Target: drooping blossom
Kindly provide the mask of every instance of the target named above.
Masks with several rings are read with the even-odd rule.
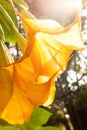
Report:
[[[35,18],[32,14],[32,19],[28,16],[27,18],[27,13],[25,11],[25,16],[21,13],[19,11],[18,15],[19,14],[23,22],[26,34],[26,49],[24,53],[22,58],[18,61],[6,67],[0,67],[0,82],[3,84],[0,84],[0,91],[1,95],[0,102],[0,117],[5,120],[12,124],[17,124],[17,123],[21,124],[28,120],[29,120],[30,117],[33,110],[36,106],[45,105],[49,105],[53,101],[55,93],[55,83],[54,81],[57,76],[65,71],[66,68],[69,60],[74,49],[75,50],[79,50],[83,49],[83,43],[80,30],[80,20],[77,16],[73,22],[67,27],[64,27],[56,21],[48,19],[42,20]]]

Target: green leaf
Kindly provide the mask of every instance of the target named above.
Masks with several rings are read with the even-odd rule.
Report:
[[[51,115],[53,114],[44,109],[39,107],[37,107],[32,114],[31,119],[29,122],[29,124],[33,126],[33,125],[36,126],[40,126],[46,123]]]
[[[5,25],[9,23],[5,23],[9,20],[7,19],[8,17],[9,15],[9,17],[14,24],[14,26],[18,27],[17,26],[17,19],[14,11],[10,4],[6,1],[8,0],[0,0],[0,4],[3,8],[3,13],[1,14],[0,12],[0,23],[4,31],[5,36],[5,40],[8,42],[10,42],[14,44],[16,42],[14,33],[11,27],[7,27],[10,25],[6,26],[8,25]],[[7,15],[7,18],[6,16]]]
[[[44,109],[39,107],[37,107],[33,112],[31,118],[29,122],[25,123],[22,127],[23,130],[32,130],[37,128],[43,125],[47,122],[49,118],[49,117],[53,114]]]
[[[5,40],[4,32],[0,24],[0,42]]]
[[[12,7],[7,1],[8,0],[0,0],[0,5],[4,6],[3,7],[9,15],[13,21],[17,28],[18,25],[17,22],[17,19],[14,11]]]
[[[28,11],[29,8],[26,2],[25,2],[25,0],[13,0],[13,3],[16,5],[16,7],[20,8],[21,7],[23,9]],[[17,5],[19,5],[17,6]],[[19,6],[19,7],[18,6]]]
[[[62,129],[55,127],[48,126],[46,127],[39,127],[32,130],[62,130]]]
[[[4,126],[11,126],[9,123],[2,119],[0,119],[0,127],[2,126],[6,127]]]
[[[0,130],[17,130],[17,128],[10,126],[8,126],[4,127],[0,126]]]

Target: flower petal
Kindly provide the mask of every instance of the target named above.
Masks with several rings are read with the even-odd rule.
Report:
[[[30,31],[29,30],[29,29],[30,27],[33,31],[38,32],[42,32],[52,34],[56,34],[62,31],[63,29],[64,31],[64,27],[60,24],[54,20],[48,19],[42,19],[44,20],[38,19],[40,20],[36,19],[32,19],[26,18],[20,15],[22,20],[23,21],[26,32]],[[29,28],[27,28],[28,26]]]
[[[25,68],[24,69],[25,64],[25,60],[22,60],[24,61],[15,65],[14,79],[17,85],[21,89],[23,93],[29,100],[33,105],[37,106],[43,104],[48,99],[50,92],[50,88],[52,83],[51,83],[55,77],[56,74],[55,74],[49,78],[48,76],[44,76],[43,74],[43,76],[39,75],[35,80],[33,77],[32,75],[34,75],[36,74],[34,73],[33,72],[31,76],[32,76],[32,79],[30,76],[30,72],[28,67],[29,67],[27,63]],[[26,72],[25,70],[26,67]],[[28,61],[27,62],[28,64]]]
[[[65,69],[69,59],[72,52],[72,50],[64,46],[55,40],[51,35],[42,33],[37,33],[36,38],[35,48],[37,45],[38,47],[39,54],[41,55],[42,70],[41,74],[44,75],[51,76],[56,72],[59,70],[59,71],[63,72]]]
[[[34,108],[34,107],[29,101],[22,93],[15,84],[14,87],[14,88],[12,96],[9,101],[3,112],[1,116],[1,118],[5,120],[11,124],[22,124],[26,121],[29,120],[29,119]]]
[[[64,32],[61,33],[57,35],[53,35],[53,38],[60,43],[69,48],[73,50],[82,50],[84,48],[84,44],[81,33],[80,27],[80,23],[79,19],[77,19],[73,22],[75,23],[72,23],[69,27],[65,28]]]
[[[45,106],[49,106],[51,103],[52,105],[52,103],[54,100],[55,92],[56,90],[54,81],[53,81],[50,86],[51,86],[50,89],[50,93],[48,98],[44,104],[42,105]]]
[[[0,68],[0,114],[1,114],[4,108],[5,108],[11,97],[13,92],[13,86],[12,88],[13,84],[12,77],[11,78],[11,73],[9,72],[10,71],[4,68]]]

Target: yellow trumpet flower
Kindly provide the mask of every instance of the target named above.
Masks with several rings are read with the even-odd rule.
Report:
[[[45,106],[49,105],[53,101],[55,93],[55,86],[54,79],[60,74],[65,71],[72,52],[74,50],[79,50],[83,49],[83,41],[81,36],[80,27],[80,20],[77,16],[73,22],[67,27],[64,27],[56,21],[48,19],[42,20],[36,18],[32,15],[25,12],[25,16],[20,12],[18,12],[23,22],[26,34],[26,43],[27,43],[25,52],[22,58],[17,62],[10,65],[6,67],[1,67],[0,70],[0,82],[3,84],[0,84],[0,90],[1,94],[0,103],[0,117],[5,120],[12,124],[17,124],[17,123],[21,124],[28,120],[30,117],[33,110],[36,106],[39,106],[44,104]]]

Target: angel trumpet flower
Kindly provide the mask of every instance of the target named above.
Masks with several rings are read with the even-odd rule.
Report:
[[[25,16],[20,12],[18,12],[23,22],[25,28],[27,45],[26,46],[26,50],[22,58],[17,62],[10,65],[6,67],[1,67],[0,70],[0,82],[4,81],[2,85],[0,83],[0,90],[1,94],[0,103],[0,117],[5,120],[12,124],[17,124],[17,123],[21,124],[28,120],[33,110],[36,106],[45,105],[49,105],[53,101],[55,93],[55,86],[54,79],[65,70],[73,50],[79,50],[83,49],[83,42],[81,37],[80,28],[80,22],[78,18],[78,16],[71,25],[67,27],[64,27],[57,22],[53,20],[48,19],[44,20],[40,20],[36,18],[32,15],[28,14],[28,12],[24,12]],[[2,88],[3,85],[3,90]]]
[[[49,82],[52,77],[52,82],[50,82],[54,85],[47,87],[48,86],[42,87],[44,92],[47,88],[50,88],[46,91],[49,92],[48,97],[48,101],[46,98],[47,102],[44,104],[46,105],[50,104],[53,100],[53,93],[55,93],[54,81],[53,79],[63,72],[66,68],[71,55],[73,50],[82,50],[83,48],[83,41],[81,36],[80,27],[80,10],[79,10],[77,15],[72,23],[67,27],[63,27],[62,25],[55,21],[50,19],[38,19],[35,17],[29,12],[20,9],[20,11],[18,11],[18,13],[24,25],[25,30],[26,34],[27,42],[27,46],[26,51],[24,55],[24,59],[26,56],[27,65],[27,67],[30,61],[33,66],[34,67],[30,70],[33,72],[34,70],[34,77],[32,77],[33,75],[31,74],[31,80],[36,83],[34,84]],[[30,88],[32,88],[32,90],[36,92],[38,86],[33,88],[33,87],[28,86],[28,82],[22,82],[24,86],[26,83],[26,91],[23,93],[29,97],[33,97],[29,100],[31,100],[34,104],[39,105],[44,103],[42,99],[42,102],[39,102],[39,101],[43,96],[37,100],[38,98],[35,99],[33,98],[34,95],[31,96],[31,92]],[[19,75],[21,81],[24,81],[23,74],[20,70],[19,72],[19,67],[17,66],[15,66],[16,71]],[[50,90],[53,89],[52,93],[52,97],[50,91]],[[20,86],[19,84],[20,88],[22,85]],[[28,73],[27,69],[26,70]]]

